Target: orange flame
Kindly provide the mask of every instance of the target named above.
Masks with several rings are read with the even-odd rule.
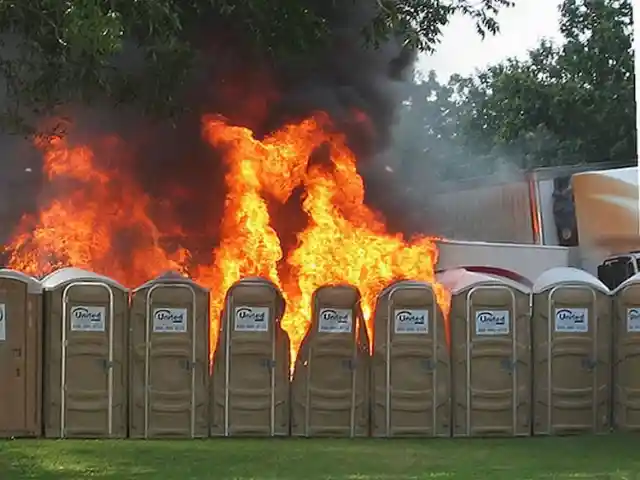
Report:
[[[64,138],[54,137],[37,144],[43,151],[44,160],[43,171],[50,185],[58,194],[36,218],[23,216],[11,245],[6,249],[10,252],[9,266],[31,275],[43,275],[61,267],[70,266],[87,269],[106,275],[126,285],[136,286],[167,270],[181,270],[188,252],[181,249],[169,255],[160,245],[161,233],[148,216],[149,200],[139,188],[118,171],[118,167],[122,162],[122,150],[118,140],[109,137],[101,146],[103,151],[114,153],[114,161],[109,169],[97,166],[92,150],[85,146],[70,147]],[[119,258],[113,253],[118,241],[135,242],[135,252],[127,258]]]
[[[373,333],[372,314],[377,296],[392,281],[405,278],[429,282],[433,285],[442,311],[448,315],[450,297],[448,292],[436,282],[434,269],[438,253],[433,237],[420,237],[406,243],[401,236],[387,233],[383,218],[364,204],[364,184],[356,168],[356,159],[343,134],[335,132],[327,115],[320,113],[299,123],[289,125],[259,141],[249,129],[230,125],[220,117],[210,116],[203,118],[202,135],[214,148],[223,150],[227,171],[225,178],[227,189],[219,243],[208,265],[200,265],[193,271],[196,281],[211,288],[211,348],[215,348],[221,315],[227,290],[237,281],[249,276],[260,276],[271,280],[282,290],[288,305],[282,325],[290,336],[294,358],[311,321],[311,300],[313,292],[322,285],[347,283],[358,287],[362,296],[362,307],[370,337]],[[186,273],[189,254],[184,248],[169,254],[162,244],[163,235],[177,235],[179,231],[166,232],[150,219],[150,200],[124,172],[122,159],[125,155],[117,141],[110,139],[100,152],[110,152],[110,162],[96,162],[93,151],[86,146],[70,147],[64,139],[56,138],[44,144],[44,171],[51,185],[61,191],[36,218],[24,217],[10,246],[10,266],[37,276],[66,265],[89,269],[110,276],[131,288],[169,269]],[[298,186],[304,187],[302,210],[308,217],[308,226],[297,234],[297,245],[285,260],[280,239],[271,222],[268,199],[284,204]],[[114,258],[119,234],[134,231],[136,239],[127,258]],[[315,154],[322,157],[320,162],[311,161]]]
[[[284,203],[298,185],[303,184],[306,192],[302,207],[311,223],[298,237],[298,246],[287,259],[289,281],[285,283],[283,292],[287,301],[287,312],[282,325],[290,336],[294,358],[309,326],[311,318],[311,300],[313,292],[322,285],[347,283],[358,286],[362,295],[363,311],[371,339],[373,331],[371,316],[377,295],[392,281],[401,278],[410,278],[433,283],[442,311],[449,312],[449,293],[435,281],[434,267],[437,261],[437,248],[432,238],[420,238],[407,245],[400,236],[387,235],[383,219],[364,204],[364,184],[356,169],[356,158],[347,146],[345,135],[330,133],[330,121],[323,113],[295,125],[291,125],[258,142],[249,129],[227,125],[219,118],[205,118],[203,133],[213,146],[227,146],[226,158],[228,162],[226,217],[223,223],[223,239],[217,253],[215,270],[221,278],[216,279],[215,285],[223,285],[212,298],[212,318],[219,318],[226,290],[236,281],[246,276],[263,276],[283,287],[277,268],[283,254],[278,237],[271,225],[263,194],[269,194]],[[311,154],[325,145],[332,168],[309,164]],[[218,328],[212,328],[212,342],[214,346]]]

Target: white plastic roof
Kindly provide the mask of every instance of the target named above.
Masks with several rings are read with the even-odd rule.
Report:
[[[231,295],[234,288],[241,285],[250,283],[267,285],[271,287],[277,295],[281,310],[283,313],[286,309],[286,302],[284,296],[282,292],[275,283],[268,279],[263,277],[253,276],[251,277],[245,277],[240,280],[236,281],[229,289],[226,294],[227,298]]]
[[[196,289],[208,292],[209,289],[199,284],[177,272],[173,271],[168,271],[155,278],[148,281],[133,290],[135,292],[149,287],[156,284],[164,284],[168,283],[179,284],[187,284],[191,286]]]
[[[418,281],[414,280],[410,280],[404,279],[406,280],[400,280],[392,283],[382,290],[379,296],[383,296],[388,294],[394,288],[401,286],[419,286],[431,288],[431,284],[427,282]]]
[[[263,277],[254,276],[250,277],[245,277],[240,280],[236,281],[230,288],[230,290],[239,285],[250,283],[257,283],[264,284],[270,286],[275,289],[275,290],[282,298],[282,293],[276,284],[270,280]]]
[[[275,285],[272,281],[263,277],[254,276],[250,277],[245,277],[241,279],[234,283],[234,285],[241,284],[239,283],[245,282],[249,282],[264,283],[272,285]]]
[[[633,276],[629,278],[619,285],[612,293],[616,293],[626,287],[632,284],[635,284],[640,283],[640,273],[638,273]]]
[[[458,293],[470,287],[485,285],[500,285],[512,288],[524,293],[528,294],[532,291],[525,285],[508,278],[481,273],[469,271],[465,269],[452,269],[444,272],[438,275],[438,281],[440,282],[454,294]]]
[[[22,272],[10,269],[2,268],[0,271],[0,278],[12,279],[20,281],[27,284],[27,289],[29,293],[41,293],[43,288],[41,283],[37,279]]]
[[[541,274],[534,283],[533,290],[534,293],[540,293],[551,288],[565,284],[585,284],[595,289],[604,293],[609,294],[610,290],[597,278],[586,271],[571,267],[556,267],[548,270]]]
[[[71,282],[81,282],[85,281],[94,282],[103,282],[110,286],[126,291],[128,289],[113,279],[93,272],[73,267],[67,267],[55,271],[45,276],[40,282],[45,290],[53,290],[66,283]]]

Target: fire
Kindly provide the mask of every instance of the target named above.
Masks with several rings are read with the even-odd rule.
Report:
[[[435,282],[434,267],[437,261],[437,248],[432,238],[420,238],[407,245],[400,235],[387,235],[383,219],[364,204],[364,185],[356,169],[356,158],[346,145],[346,140],[342,134],[334,134],[327,137],[329,145],[330,167],[315,165],[310,167],[304,181],[306,195],[303,202],[303,209],[310,218],[310,225],[298,235],[299,245],[287,260],[293,271],[299,294],[290,301],[292,307],[288,322],[289,332],[293,339],[300,340],[308,326],[308,320],[311,316],[311,301],[313,292],[322,285],[348,283],[358,287],[362,296],[362,307],[370,340],[373,333],[372,314],[377,296],[392,281],[401,278],[408,278],[433,282],[441,309],[448,314],[449,300],[447,291]]]
[[[126,159],[119,141],[109,137],[99,145],[101,151],[109,153],[106,160],[107,167],[98,164],[92,150],[86,146],[69,146],[66,139],[58,136],[37,142],[44,154],[43,173],[55,195],[37,217],[24,216],[9,247],[9,267],[38,276],[65,266],[82,268],[106,275],[128,286],[137,286],[163,271],[181,269],[188,252],[181,249],[169,255],[160,245],[161,233],[148,216],[150,206],[148,197],[120,171]],[[130,256],[118,256],[116,252],[126,250],[118,245],[125,242],[134,244],[135,249]]]
[[[168,232],[151,219],[149,199],[125,172],[124,151],[113,138],[100,152],[110,152],[109,162],[96,162],[95,153],[86,146],[70,146],[64,138],[54,138],[43,145],[45,176],[58,193],[36,217],[24,217],[9,248],[11,267],[37,276],[62,266],[70,265],[103,273],[132,288],[167,270],[190,271],[195,280],[211,288],[211,347],[216,345],[220,318],[227,290],[235,282],[249,276],[259,276],[271,280],[282,290],[288,305],[282,325],[290,336],[294,358],[310,323],[312,293],[322,285],[347,283],[358,287],[362,296],[362,307],[370,337],[372,333],[372,313],[378,293],[394,280],[408,278],[432,283],[442,310],[447,314],[449,309],[449,293],[435,281],[434,269],[438,252],[433,238],[423,236],[407,242],[400,236],[387,233],[384,218],[364,204],[364,184],[356,168],[356,158],[342,133],[336,132],[326,114],[319,113],[299,123],[289,125],[259,141],[248,128],[229,125],[222,117],[208,116],[203,119],[202,135],[214,148],[224,151],[226,194],[219,241],[209,263],[189,268],[189,252],[183,249],[170,252],[162,245],[163,236],[181,234],[178,228]],[[280,238],[272,223],[273,209],[287,201],[297,187],[304,187],[302,210],[308,219],[306,228],[297,233],[297,245],[285,258]],[[128,255],[117,255],[123,248],[115,248],[123,232],[134,232]]]

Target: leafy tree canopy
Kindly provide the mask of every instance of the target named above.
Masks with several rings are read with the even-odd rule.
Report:
[[[529,155],[523,166],[528,167],[609,161],[634,161],[636,129],[635,120],[634,69],[631,30],[631,2],[627,0],[565,0],[561,7],[560,29],[565,41],[560,46],[544,40],[524,61],[510,60],[481,73],[471,82],[468,99],[473,106],[468,132],[489,136],[497,144],[511,146]]]
[[[631,4],[630,0],[564,0],[561,6],[560,30],[563,37],[557,44],[545,39],[522,60],[510,59],[482,70],[468,78],[453,76],[446,85],[440,85],[434,75],[406,87],[405,100],[397,130],[397,151],[407,168],[416,162],[428,163],[442,180],[492,174],[508,165],[526,169],[547,166],[611,161],[634,163],[636,156],[636,136]]]
[[[116,102],[142,101],[144,106],[165,114],[177,105],[176,92],[188,79],[199,49],[196,32],[207,19],[215,19],[218,25],[234,25],[243,38],[251,40],[254,48],[273,56],[308,54],[330,39],[331,9],[327,6],[354,0],[219,0],[0,0],[0,16],[4,45],[0,60],[0,73],[5,77],[7,93],[5,127],[16,126],[24,117],[25,112],[39,114],[50,111],[56,105],[105,97]],[[374,0],[377,7],[374,17],[362,28],[363,39],[374,45],[392,36],[398,37],[404,44],[422,50],[430,50],[436,42],[441,28],[455,12],[460,12],[474,18],[479,33],[496,32],[495,15],[499,8],[510,5],[511,0]],[[114,67],[128,43],[136,44],[141,55],[134,75]]]

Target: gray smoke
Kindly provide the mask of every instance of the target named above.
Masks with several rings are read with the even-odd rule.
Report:
[[[519,149],[496,147],[491,137],[483,138],[481,132],[470,134],[466,126],[466,108],[458,77],[454,77],[450,83],[438,78],[433,70],[426,75],[404,82],[400,88],[402,103],[393,132],[394,142],[386,156],[387,168],[386,183],[392,185],[396,202],[404,207],[405,229],[411,232],[428,233],[451,236],[453,231],[464,231],[464,225],[454,225],[456,207],[462,207],[456,200],[462,198],[457,192],[522,181],[526,159]]]
[[[415,55],[393,39],[376,48],[365,46],[362,28],[375,14],[378,3],[374,0],[331,2],[324,0],[300,0],[329,20],[330,38],[326,46],[314,54],[275,59],[251,47],[241,25],[223,23],[213,15],[191,33],[201,47],[201,62],[194,78],[182,94],[188,111],[170,121],[158,122],[130,109],[75,105],[64,111],[73,121],[70,138],[91,144],[93,138],[114,133],[125,141],[133,159],[128,168],[145,191],[158,203],[169,204],[185,235],[181,243],[192,250],[197,258],[199,252],[208,257],[215,242],[224,199],[223,169],[220,155],[203,142],[200,135],[200,120],[203,114],[219,113],[239,125],[251,127],[260,136],[319,110],[328,112],[337,128],[346,133],[351,147],[357,155],[367,188],[367,201],[390,217],[397,219],[388,185],[380,185],[382,163],[373,160],[390,146],[390,130],[395,118],[397,102],[394,86],[411,68]],[[285,244],[294,240],[294,234],[306,221],[300,210],[298,197],[294,196],[274,220]],[[136,48],[131,48],[125,59],[119,59],[124,68],[135,68]],[[356,121],[355,112],[365,113],[370,122]],[[394,228],[402,230],[402,222],[396,222]]]
[[[37,207],[36,194],[41,183],[40,160],[36,152],[20,137],[4,134],[0,138],[0,151],[2,155],[0,159],[0,168],[2,172],[0,176],[0,245],[8,240],[15,225],[19,222],[23,214],[34,212]]]

